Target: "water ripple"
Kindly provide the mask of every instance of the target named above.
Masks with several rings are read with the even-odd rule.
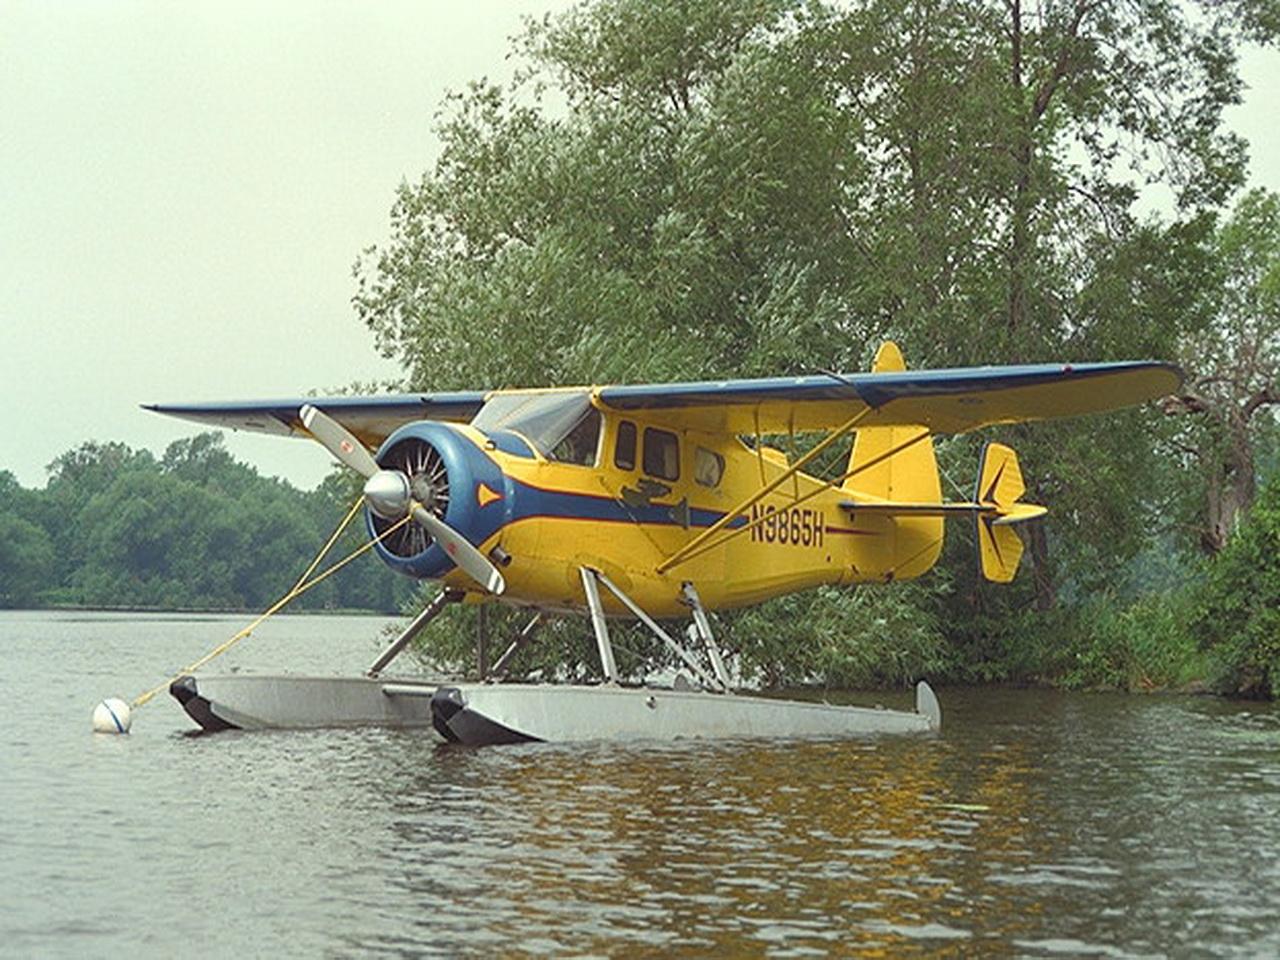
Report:
[[[1272,707],[1188,698],[1073,696],[1040,691],[942,691],[949,722],[943,736],[844,742],[527,746],[476,751],[438,746],[420,733],[348,730],[188,737],[185,717],[168,701],[146,708],[131,738],[90,737],[86,717],[96,699],[145,685],[160,665],[188,660],[237,626],[219,618],[55,617],[28,614],[0,618],[6,662],[0,693],[16,710],[0,741],[0,835],[8,868],[0,878],[0,943],[13,955],[74,956],[117,950],[159,954],[180,942],[214,954],[417,957],[470,955],[801,956],[871,953],[910,957],[1002,955],[1132,957],[1195,954],[1260,956],[1280,954],[1280,716]],[[380,621],[305,617],[273,622],[263,631],[260,668],[323,662],[325,671],[354,672],[377,650]],[[61,660],[56,677],[44,669],[55,647]]]

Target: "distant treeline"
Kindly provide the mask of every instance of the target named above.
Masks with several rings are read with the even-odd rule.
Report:
[[[0,472],[0,608],[63,606],[205,610],[265,609],[291,587],[359,494],[344,475],[335,473],[312,492],[301,491],[280,480],[264,478],[224,450],[221,434],[207,433],[171,444],[162,457],[118,443],[87,443],[55,459],[45,489],[23,489],[9,471]],[[413,594],[414,584],[394,574],[367,554],[294,601],[294,608],[396,611]],[[355,520],[332,553],[334,561],[359,545],[365,535],[362,519]]]

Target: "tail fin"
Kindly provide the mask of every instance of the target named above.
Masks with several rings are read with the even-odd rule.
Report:
[[[1046,512],[1044,507],[1020,502],[1025,486],[1016,454],[1010,447],[996,443],[987,443],[982,454],[973,501],[985,509],[975,512],[975,534],[982,573],[985,578],[994,582],[1010,582],[1015,575],[1024,549],[1023,544],[1013,525],[1039,517]]]
[[[937,503],[941,497],[941,486],[931,438],[927,437],[888,457],[884,455],[918,437],[927,428],[914,426],[866,427],[857,431],[847,468],[852,474],[843,484],[843,489],[855,495],[899,503]],[[877,516],[873,522],[890,547],[884,553],[883,575],[901,579],[917,576],[932,567],[941,551],[944,521],[940,516]],[[872,373],[904,371],[906,366],[901,352],[895,342],[887,341],[879,348],[872,366]]]
[[[896,579],[918,576],[933,565],[941,550],[945,516],[972,513],[981,571],[986,579],[1001,583],[1013,580],[1025,547],[1013,526],[1044,515],[1045,507],[1020,502],[1026,488],[1016,454],[1007,446],[988,442],[982,453],[973,502],[943,502],[932,442],[927,435],[920,439],[924,426],[865,427],[858,430],[849,463],[850,476],[842,486],[853,498],[842,505],[858,518],[860,528],[880,538],[875,550],[862,560],[861,574]],[[900,351],[890,341],[879,350],[872,372],[905,370]],[[865,566],[874,557],[874,567]]]

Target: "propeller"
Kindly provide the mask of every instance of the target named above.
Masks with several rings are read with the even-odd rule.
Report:
[[[375,459],[358,439],[340,424],[314,406],[306,403],[300,410],[300,417],[305,428],[341,462],[367,478],[371,478],[381,470]]]
[[[344,464],[366,477],[364,494],[374,512],[384,519],[398,519],[409,512],[454,562],[474,580],[494,595],[505,591],[505,581],[496,567],[463,536],[413,498],[410,478],[402,471],[382,469],[363,444],[342,425],[314,406],[306,403],[299,412],[303,425],[325,448]]]

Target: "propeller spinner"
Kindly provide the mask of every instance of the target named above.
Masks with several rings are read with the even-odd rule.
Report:
[[[450,558],[475,581],[493,594],[501,594],[505,589],[505,581],[495,566],[463,536],[430,511],[417,497],[432,505],[434,491],[429,489],[418,490],[405,472],[381,468],[363,444],[342,425],[314,406],[307,403],[300,410],[300,417],[305,428],[342,463],[366,477],[364,495],[373,512],[384,519],[397,520],[409,513],[441,547]]]

